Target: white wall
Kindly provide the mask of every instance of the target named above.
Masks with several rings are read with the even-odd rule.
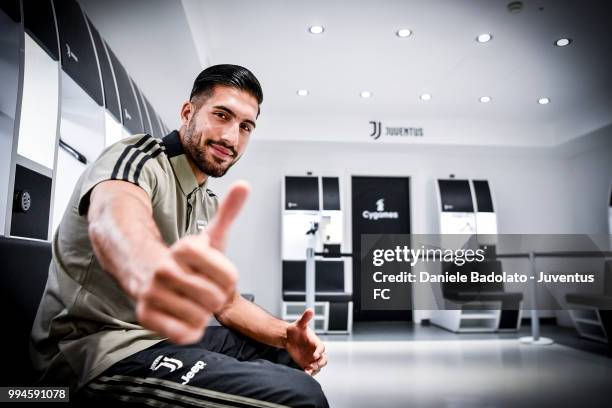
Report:
[[[599,148],[576,155],[582,144],[560,148],[531,148],[401,145],[385,145],[321,142],[290,142],[258,141],[256,132],[244,158],[223,178],[212,180],[211,187],[222,197],[232,180],[243,179],[249,181],[252,187],[251,196],[243,212],[233,228],[228,253],[241,272],[240,291],[254,293],[258,304],[275,314],[279,314],[281,273],[280,268],[280,248],[281,180],[284,175],[301,175],[311,170],[315,175],[340,176],[345,205],[347,230],[345,250],[350,250],[350,179],[351,175],[410,176],[411,182],[412,233],[438,233],[438,227],[434,180],[452,174],[459,178],[487,178],[491,183],[498,214],[500,234],[529,233],[545,233],[602,232],[601,225],[605,225],[608,213],[603,211],[609,189],[602,182],[611,178],[612,151]]]
[[[577,232],[608,234],[612,234],[607,225],[610,188],[612,184],[612,124],[584,136],[582,144],[574,143],[569,143],[562,150],[568,162],[572,188],[571,192],[573,207],[573,229]]]

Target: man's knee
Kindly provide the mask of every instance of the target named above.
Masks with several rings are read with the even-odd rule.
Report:
[[[295,403],[290,406],[309,408],[328,408],[329,406],[327,399],[319,383],[311,376],[305,373],[300,372],[294,382],[295,386],[294,391]]]

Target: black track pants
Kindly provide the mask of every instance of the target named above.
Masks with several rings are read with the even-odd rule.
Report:
[[[82,394],[100,403],[104,400],[154,406],[210,407],[214,408],[231,407],[328,407],[328,403],[318,382],[298,368],[286,351],[264,345],[223,327],[207,327],[204,338],[198,343],[180,346],[165,341],[122,360],[86,386]]]

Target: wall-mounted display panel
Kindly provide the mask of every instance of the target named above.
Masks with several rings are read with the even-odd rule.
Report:
[[[6,16],[10,18],[13,22],[17,22],[17,23],[21,22],[20,1],[18,0],[2,0],[0,3],[0,10],[2,10]]]
[[[54,0],[60,43],[60,51],[62,68],[98,105],[103,106],[102,89],[96,56],[93,44],[85,18],[78,3],[74,0]]]
[[[107,53],[105,44],[95,26],[87,19],[94,42],[99,63],[103,86],[104,100],[104,104],[107,110],[115,117],[116,121],[121,121],[121,118],[119,102],[115,80],[111,64]]]
[[[474,194],[476,202],[476,223],[477,233],[480,234],[492,235],[497,234],[497,217],[494,211],[493,198],[490,189],[489,184],[487,180],[473,180],[472,182]]]
[[[37,42],[39,46],[49,54],[55,61],[59,61],[58,39],[52,0],[23,0],[24,26],[26,32]]]
[[[459,180],[452,179],[448,180],[438,180],[438,187],[440,207],[440,232],[443,234],[472,234],[476,233],[476,216],[474,212],[474,208],[470,184],[468,180]]]
[[[340,198],[339,181],[338,177],[322,177],[322,193],[323,191],[322,200],[323,210],[340,210]]]
[[[143,123],[143,129],[146,134],[152,135],[152,128],[146,104],[145,104],[143,95],[141,90],[133,83],[134,90],[138,97],[139,107],[140,105],[140,111]]]
[[[108,54],[112,65],[116,81],[120,101],[122,120],[123,125],[128,132],[132,134],[142,133],[142,122],[140,115],[137,101],[131,86],[131,81],[125,69],[111,49],[107,47]]]
[[[165,135],[160,126],[158,118],[156,113],[148,99],[143,95],[145,105],[149,114],[149,118],[151,123],[152,136],[159,138],[161,138]]]
[[[319,211],[319,181],[318,177],[306,176],[307,177],[293,176],[287,176],[285,179],[285,197],[284,210],[311,211]]]
[[[439,192],[440,193],[441,207],[441,212],[458,212],[463,213],[474,212],[470,184],[468,180],[438,180]]]

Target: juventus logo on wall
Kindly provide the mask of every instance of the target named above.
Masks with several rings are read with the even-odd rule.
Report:
[[[368,122],[373,126],[372,132],[370,135],[371,138],[372,136],[374,140],[377,140],[381,135],[381,131],[382,125],[380,121],[376,122],[377,121],[372,121]]]
[[[424,137],[424,131],[422,127],[390,127],[386,126],[385,129],[385,136],[395,137],[399,136],[418,137]],[[369,136],[376,140],[380,138],[382,134],[382,123],[379,121],[371,121],[367,122],[372,125],[372,131]]]

